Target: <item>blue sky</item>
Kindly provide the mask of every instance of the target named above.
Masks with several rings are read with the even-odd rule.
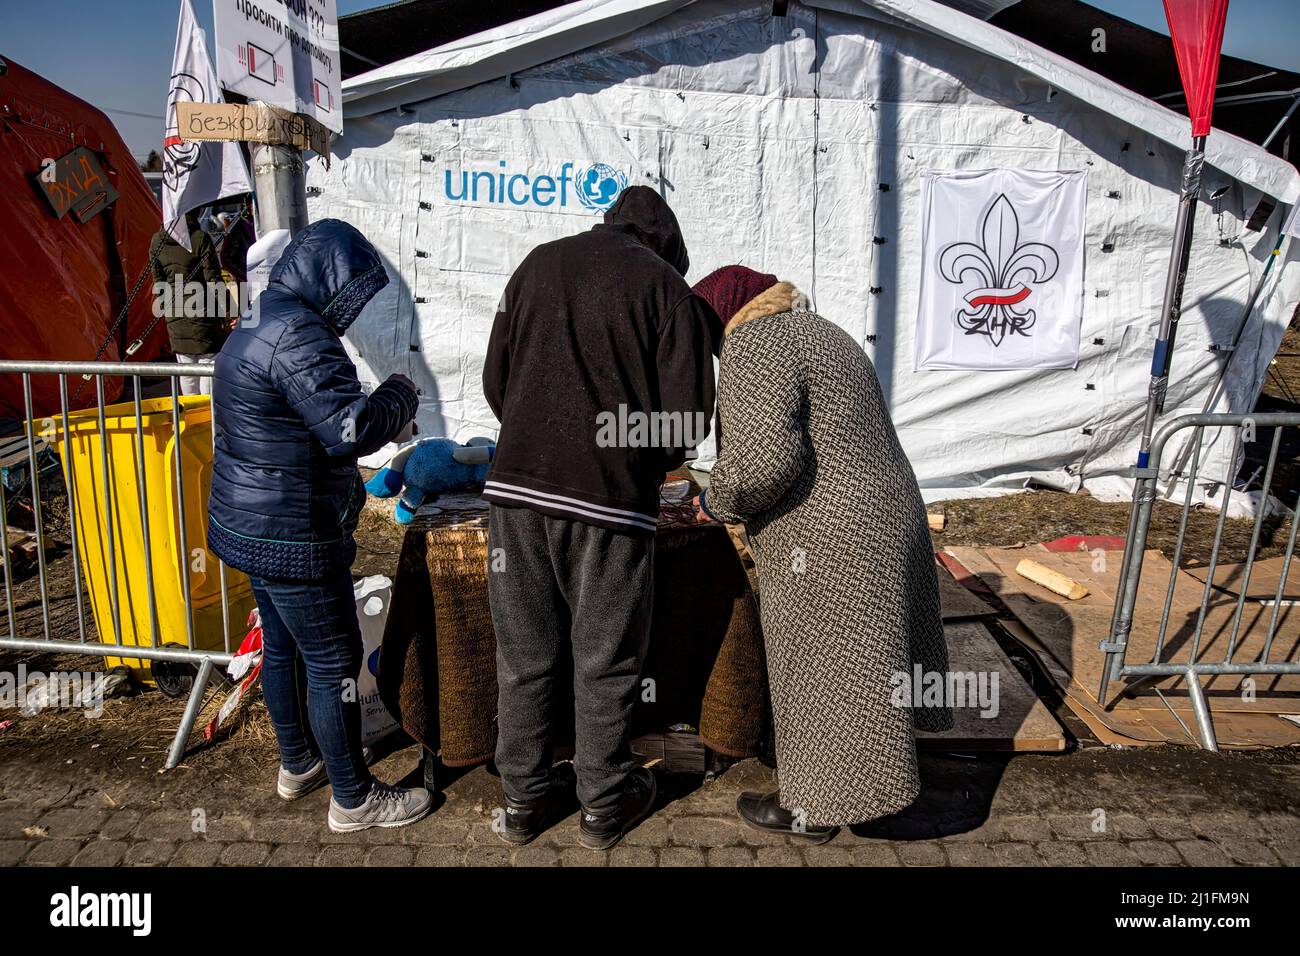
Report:
[[[0,0],[0,56],[10,57],[107,111],[134,152],[141,157],[160,143],[163,112],[175,34],[178,4],[173,0],[43,0],[19,3],[14,0]],[[1300,0],[1230,0],[1224,52],[1300,72],[1300,28],[1297,24]],[[1091,0],[1093,5],[1162,32],[1167,32],[1161,0]],[[379,0],[338,0],[340,15],[380,5]],[[192,0],[197,14],[212,40],[210,0]]]

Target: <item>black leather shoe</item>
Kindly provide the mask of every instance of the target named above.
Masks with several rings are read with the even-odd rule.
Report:
[[[497,831],[499,837],[505,842],[515,846],[522,846],[531,842],[552,826],[572,813],[578,806],[572,782],[559,781],[551,784],[548,794],[543,799],[523,804],[506,799],[503,825]]]
[[[647,768],[637,768],[628,775],[623,793],[618,804],[613,810],[596,813],[583,809],[580,818],[579,843],[588,849],[607,850],[614,846],[643,819],[652,811],[657,793],[657,785],[653,772]]]
[[[827,843],[839,832],[839,827],[801,825],[797,827],[794,813],[781,807],[779,803],[779,790],[768,793],[744,792],[737,798],[737,811],[744,822],[755,829],[794,836],[815,844]]]

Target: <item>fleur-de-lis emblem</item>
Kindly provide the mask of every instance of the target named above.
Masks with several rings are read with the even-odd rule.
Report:
[[[1008,334],[1028,336],[1036,320],[1035,310],[1026,304],[1033,291],[1027,283],[1040,284],[1053,278],[1059,267],[1059,256],[1053,248],[1041,242],[1020,243],[1018,218],[1013,206],[1003,193],[992,202],[983,220],[981,244],[958,242],[945,247],[939,255],[938,266],[941,277],[959,286],[974,280],[979,287],[963,295],[967,307],[957,309],[955,320],[967,335],[986,335],[997,348]]]

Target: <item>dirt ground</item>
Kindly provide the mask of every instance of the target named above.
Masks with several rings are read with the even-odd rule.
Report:
[[[1263,389],[1263,395],[1268,398],[1289,404],[1294,407],[1300,407],[1300,320],[1296,320],[1285,333],[1277,354],[1270,364]]]
[[[960,546],[993,546],[1006,547],[1049,541],[1068,535],[1125,536],[1130,512],[1129,502],[1102,502],[1085,493],[1068,494],[1052,491],[1033,491],[997,498],[955,500],[932,505],[930,511],[945,514],[945,529],[931,534],[937,548]],[[1183,551],[1183,564],[1203,564],[1209,561],[1220,513],[1194,508],[1189,516]],[[1147,544],[1172,558],[1177,544],[1181,504],[1157,501]],[[1254,523],[1248,519],[1228,519],[1225,524],[1219,558],[1221,564],[1244,560],[1249,550]],[[1284,552],[1290,530],[1290,519],[1268,518],[1261,527],[1260,557],[1270,557]]]

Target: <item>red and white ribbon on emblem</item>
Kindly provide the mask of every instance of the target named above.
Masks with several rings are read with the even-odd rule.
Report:
[[[998,305],[1005,306],[1018,304],[1026,299],[1031,294],[1031,290],[1023,282],[1011,289],[989,288],[979,288],[968,293],[963,297],[970,307],[975,307],[989,305]]]

